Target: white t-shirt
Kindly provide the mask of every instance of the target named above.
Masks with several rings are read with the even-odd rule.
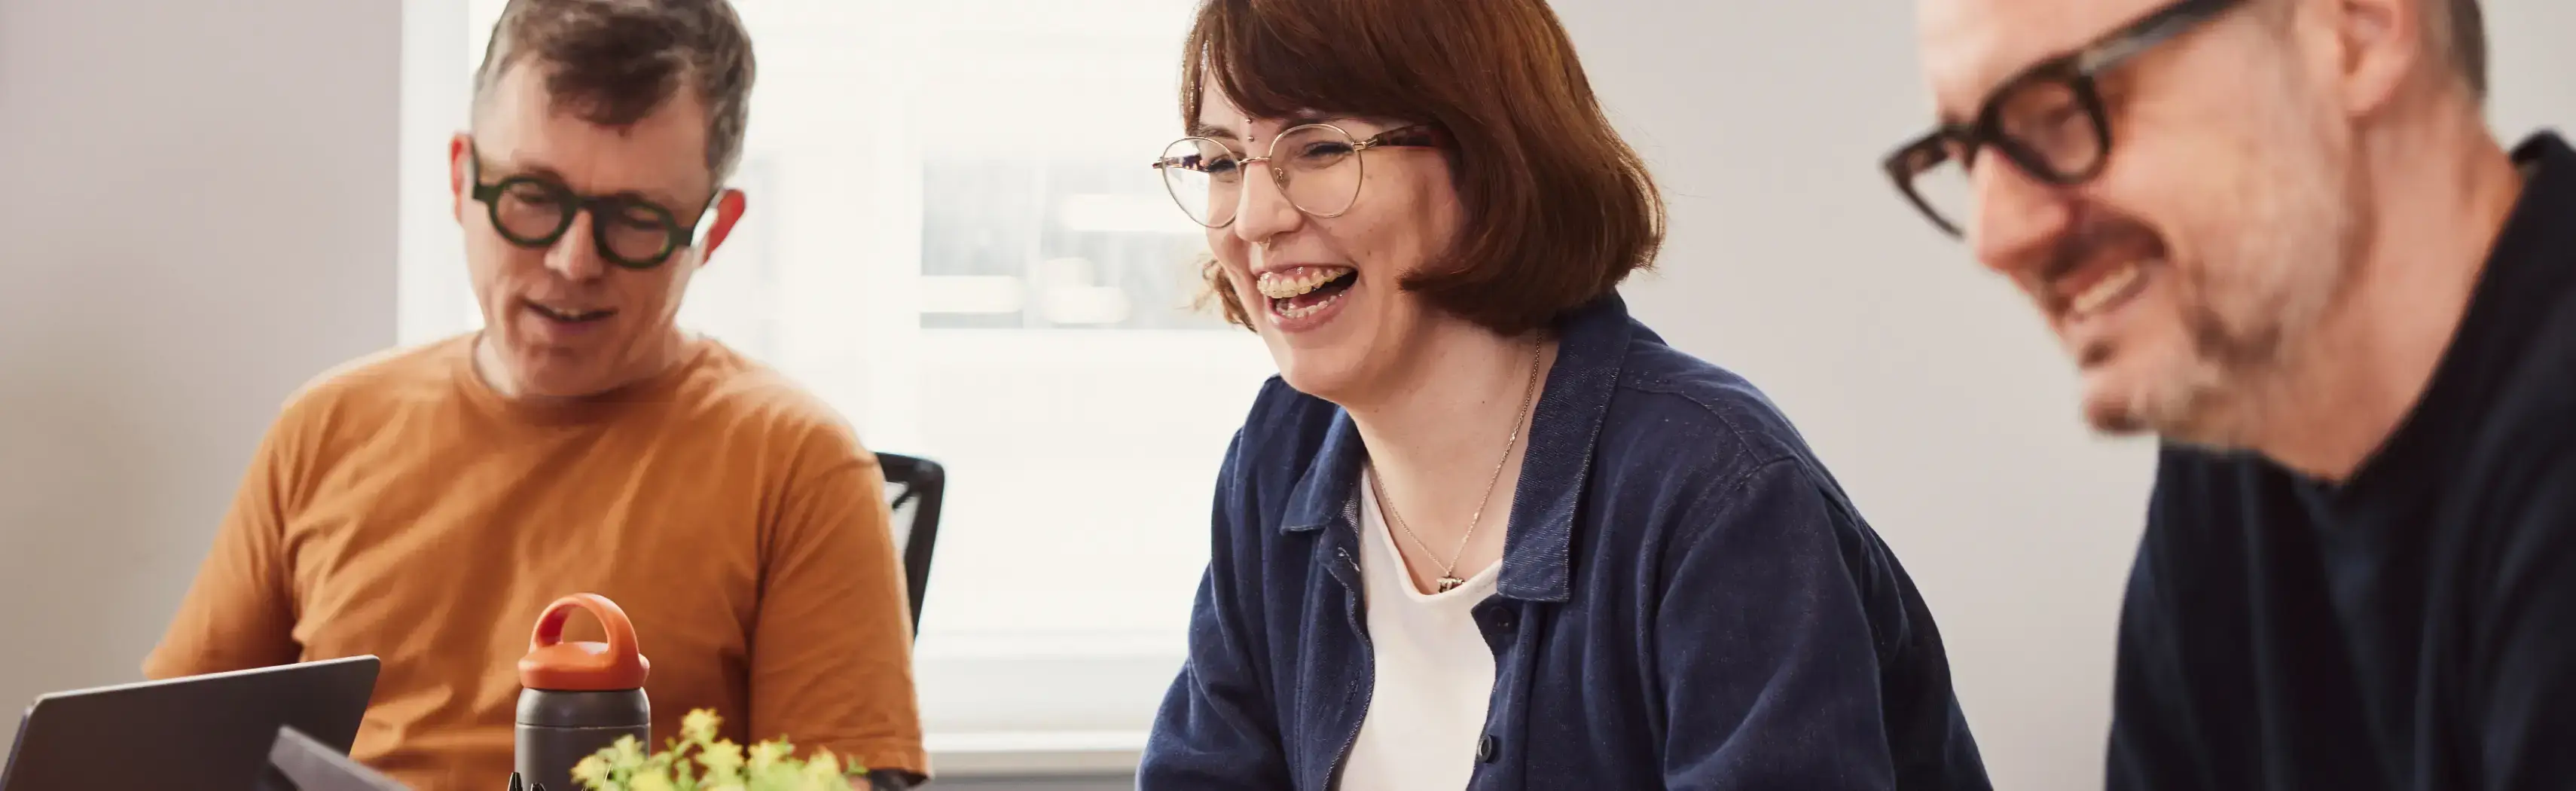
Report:
[[[1368,477],[1363,474],[1359,491],[1361,563],[1368,631],[1374,655],[1374,688],[1363,723],[1343,770],[1339,791],[1446,791],[1465,788],[1476,763],[1496,674],[1493,655],[1471,613],[1474,607],[1496,594],[1499,561],[1468,578],[1462,586],[1444,593],[1424,594],[1412,583]]]

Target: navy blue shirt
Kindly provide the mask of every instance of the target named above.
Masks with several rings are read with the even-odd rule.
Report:
[[[2485,264],[2468,309],[2417,405],[2376,453],[2342,484],[2309,479],[2253,454],[2166,448],[2123,608],[2107,776],[2113,791],[2324,789],[2335,791],[2516,791],[2576,788],[2576,153],[2555,136],[2540,135],[2518,147],[2514,158],[2528,173],[2523,193]]]
[[[1510,519],[1496,595],[1475,608],[1497,675],[1470,788],[1485,791],[1529,789],[1988,789],[1989,783],[1953,692],[1942,644],[1929,612],[1903,571],[1783,416],[1747,381],[1665,345],[1610,295],[1558,322],[1559,353],[1536,407]],[[1271,379],[1225,457],[1214,505],[1212,558],[1194,606],[1187,663],[1165,699],[1140,766],[1141,791],[1332,789],[1372,697],[1372,664],[1359,569],[1356,486],[1367,453],[1348,414]]]

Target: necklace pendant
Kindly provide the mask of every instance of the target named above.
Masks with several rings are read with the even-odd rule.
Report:
[[[1444,575],[1436,580],[1436,592],[1445,593],[1460,587],[1465,581],[1456,577]]]

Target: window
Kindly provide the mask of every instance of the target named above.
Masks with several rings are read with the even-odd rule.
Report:
[[[736,0],[760,59],[745,160],[736,184],[749,194],[750,213],[687,295],[682,322],[781,368],[842,410],[873,449],[927,456],[947,466],[952,482],[917,654],[922,700],[934,751],[1136,745],[1183,654],[1188,611],[1204,561],[1214,477],[1226,444],[1272,365],[1256,336],[1189,308],[1204,233],[1172,206],[1147,162],[1177,131],[1175,70],[1191,0],[949,0],[934,4],[841,0]],[[472,71],[501,2],[414,0],[407,8],[401,326],[407,344],[477,327],[447,196],[444,140],[463,125]]]

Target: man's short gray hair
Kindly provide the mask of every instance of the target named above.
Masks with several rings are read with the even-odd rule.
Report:
[[[496,23],[475,79],[474,106],[478,117],[485,95],[509,69],[531,61],[545,70],[545,88],[557,106],[601,126],[624,127],[647,117],[683,89],[693,90],[708,116],[706,166],[720,183],[739,163],[747,123],[748,99],[754,80],[754,60],[748,34],[727,0],[510,0]]]

